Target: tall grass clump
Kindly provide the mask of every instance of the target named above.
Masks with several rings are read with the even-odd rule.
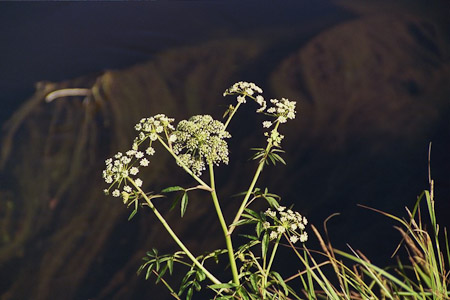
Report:
[[[265,101],[262,89],[253,83],[238,82],[224,92],[224,96],[236,96],[237,102],[229,105],[223,116],[224,122],[215,119],[209,115],[196,115],[175,124],[175,120],[163,114],[159,114],[141,119],[135,126],[137,136],[125,152],[120,152],[107,159],[103,177],[108,186],[104,192],[122,200],[123,204],[132,209],[129,219],[133,218],[140,207],[149,207],[179,249],[173,253],[160,253],[156,247],[148,251],[137,273],[143,273],[146,279],[152,277],[166,286],[170,295],[177,299],[191,299],[195,293],[207,287],[213,299],[445,299],[449,297],[448,267],[450,259],[447,235],[441,245],[434,207],[433,182],[430,177],[430,189],[421,195],[412,211],[408,210],[408,218],[402,219],[384,212],[379,213],[398,221],[398,228],[409,256],[409,262],[398,261],[396,268],[381,268],[374,265],[361,252],[351,250],[343,251],[334,248],[328,238],[324,239],[315,226],[311,225],[311,230],[320,242],[321,249],[314,251],[306,247],[308,219],[288,204],[281,205],[282,198],[257,183],[267,165],[286,164],[283,156],[281,128],[289,121],[296,117],[296,102],[284,98]],[[230,195],[219,195],[216,168],[230,163],[228,141],[231,137],[228,127],[238,111],[248,100],[257,104],[256,112],[264,117],[261,122],[264,133],[261,138],[261,144],[252,149],[255,166],[254,175],[248,179],[248,189],[232,198],[239,207],[231,218],[227,219],[220,206],[224,198],[230,201]],[[172,228],[158,207],[163,198],[172,199],[172,209],[179,207],[181,219],[185,215],[189,202],[195,196],[200,192],[210,199],[220,228],[224,247],[200,254],[194,254]],[[182,171],[189,175],[193,183],[189,186],[172,185],[157,192],[144,190],[145,177],[141,179],[142,169],[148,167],[159,150],[167,151]],[[297,257],[298,272],[287,274],[274,263],[282,248],[289,248]],[[427,211],[431,221],[431,231],[425,226],[421,215],[420,202],[426,198]],[[185,274],[177,288],[173,288],[166,279],[172,273]],[[224,261],[225,269],[217,274],[212,271],[212,264]],[[261,211],[256,211],[254,203],[262,201],[266,207]]]
[[[402,218],[373,208],[365,207],[396,221],[395,229],[399,231],[402,239],[396,250],[403,248],[406,252],[407,262],[397,258],[397,265],[383,268],[376,266],[362,253],[354,250],[348,245],[349,251],[344,251],[334,248],[328,238],[324,239],[315,226],[311,226],[320,243],[322,250],[319,254],[305,248],[300,251],[291,245],[304,267],[304,271],[298,274],[302,281],[303,294],[308,299],[437,299],[450,299],[450,280],[449,276],[450,254],[447,231],[445,227],[442,234],[436,219],[434,193],[434,182],[432,178],[429,164],[429,190],[423,191],[417,200],[412,210],[406,208],[407,218]],[[332,277],[329,271],[324,268],[332,268]],[[422,213],[421,207],[425,208],[425,214]],[[318,256],[321,262],[318,264]]]

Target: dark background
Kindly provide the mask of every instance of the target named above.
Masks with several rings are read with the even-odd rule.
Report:
[[[450,62],[449,2],[395,1],[285,1],[281,2],[251,1],[212,2],[208,1],[104,3],[0,3],[0,118],[2,126],[2,168],[0,172],[0,218],[2,225],[0,252],[0,294],[3,299],[168,299],[163,288],[135,275],[145,251],[153,247],[169,252],[176,250],[154,218],[143,210],[131,222],[127,221],[128,213],[123,205],[102,195],[103,184],[100,177],[104,159],[116,152],[126,150],[134,135],[132,127],[141,117],[163,112],[182,119],[194,114],[212,114],[218,118],[231,99],[222,100],[223,90],[238,80],[254,81],[264,89],[266,97],[287,97],[298,102],[298,118],[284,129],[287,166],[267,168],[259,184],[281,195],[286,206],[292,203],[318,227],[331,213],[342,213],[329,222],[330,235],[336,246],[342,249],[349,243],[383,266],[396,263],[389,258],[400,239],[389,219],[355,205],[363,204],[406,217],[405,206],[412,207],[418,195],[428,187],[428,144],[432,142],[432,173],[434,178],[438,217],[442,225],[450,226]],[[223,183],[222,193],[227,218],[231,218],[237,205],[228,196],[244,189],[254,169],[245,151],[261,142],[261,120],[250,114],[254,107],[248,106],[241,111],[241,121],[232,124],[231,161],[242,163],[221,169],[217,179]],[[178,212],[166,213],[177,231],[197,253],[222,245],[209,203],[192,200],[184,221],[179,223]],[[164,155],[148,175],[148,189],[157,191],[169,185],[193,183],[181,175],[176,175],[177,182],[170,181],[179,170]],[[43,100],[49,92],[66,87],[99,87],[102,95],[85,105],[82,97],[60,99],[48,105]],[[288,273],[292,271],[292,261],[279,260],[277,266]],[[181,271],[172,278],[175,287]],[[317,246],[312,237],[309,246]],[[168,204],[159,203],[164,211]]]

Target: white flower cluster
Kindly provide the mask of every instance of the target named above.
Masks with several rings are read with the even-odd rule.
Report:
[[[274,106],[271,107],[266,111],[270,114],[272,114],[276,116],[278,121],[281,123],[286,123],[288,118],[289,119],[294,119],[296,114],[295,107],[296,109],[296,102],[294,101],[290,101],[285,98],[280,99],[282,100],[272,99],[270,101]]]
[[[246,95],[258,103],[261,107],[256,112],[262,112],[266,109],[267,105],[262,95],[258,95],[255,93],[263,94],[263,90],[254,83],[246,82],[241,81],[241,82],[236,83],[225,91],[222,96],[231,95],[238,95],[237,98],[238,103],[246,103]]]
[[[130,198],[136,197],[132,187],[128,183],[128,179],[132,179],[132,176],[136,176],[139,172],[139,167],[134,166],[141,157],[140,165],[144,166],[148,165],[148,161],[146,158],[141,158],[144,156],[143,152],[134,150],[128,150],[125,155],[119,152],[112,158],[105,160],[106,168],[103,172],[103,177],[110,186],[109,188],[104,190],[105,194],[109,194],[110,189],[117,184],[117,188],[113,189],[112,196],[117,197],[122,196],[124,203],[127,203]],[[137,178],[133,178],[135,185],[141,187],[143,183],[141,179]],[[122,187],[122,192],[118,189]]]
[[[206,168],[206,163],[210,162],[217,165],[221,162],[228,164],[228,145],[224,139],[232,137],[224,128],[224,124],[219,121],[215,120],[209,115],[196,115],[187,120],[180,121],[176,129],[173,133],[175,137],[173,145],[173,151],[188,168],[195,174],[199,176]]]
[[[270,128],[273,124],[277,123],[286,123],[288,119],[294,119],[296,114],[295,108],[296,108],[296,101],[290,101],[285,98],[280,99],[282,100],[272,99],[270,101],[274,106],[267,109],[267,113],[275,117],[277,119],[274,121],[262,121],[263,128]],[[280,147],[281,142],[284,136],[279,133],[276,126],[272,131],[263,133],[267,137],[267,141],[277,147]]]
[[[157,140],[158,136],[164,132],[167,136],[174,128],[172,124],[175,119],[169,118],[162,114],[158,114],[153,117],[141,119],[139,123],[134,126],[139,133],[133,142],[132,149],[123,154],[119,152],[112,158],[105,160],[106,168],[103,172],[103,177],[106,183],[110,184],[109,188],[104,190],[107,195],[113,187],[112,196],[117,197],[122,196],[124,203],[125,203],[139,196],[130,184],[131,179],[137,187],[142,187],[143,181],[135,176],[139,173],[139,167],[147,167],[150,163],[148,156],[154,155],[155,151],[152,146],[152,142]],[[145,152],[139,150],[139,146],[146,140],[150,140]],[[170,135],[169,140],[174,138]]]
[[[281,234],[286,233],[293,244],[299,241],[303,243],[307,241],[308,235],[306,231],[304,231],[306,226],[308,222],[306,218],[299,213],[286,208],[280,205],[276,210],[266,209],[265,215],[273,220],[273,225],[267,221],[263,223],[263,227],[267,230],[271,230],[270,235],[270,239],[277,239]]]
[[[135,125],[135,128],[139,133],[138,137],[135,138],[132,149],[137,150],[140,144],[147,139],[151,140],[149,148],[147,148],[146,153],[153,156],[154,151],[151,145],[152,142],[157,140],[158,135],[164,132],[168,134],[175,129],[173,125],[174,120],[173,118],[169,118],[163,114],[158,114],[153,117],[141,119],[139,123]],[[170,135],[169,139],[173,139]]]

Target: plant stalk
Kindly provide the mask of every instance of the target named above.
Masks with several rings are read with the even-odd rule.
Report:
[[[265,152],[265,156],[260,162],[254,176],[252,181],[248,190],[234,219],[232,224],[229,229],[230,236],[236,227],[234,224],[236,224],[239,220],[246,206],[251,194],[262,171],[266,160],[267,159],[267,155],[272,147],[272,142],[269,142],[266,148]],[[279,123],[280,122],[277,122],[274,129],[278,129]]]
[[[210,178],[210,182],[212,190],[211,193],[214,205],[220,224],[222,228],[225,239],[228,252],[229,259],[232,272],[233,280],[234,283],[239,286],[239,278],[235,259],[234,255],[234,251],[231,238],[231,234],[229,234],[227,225],[223,216],[222,212],[216,192],[215,187],[213,164],[212,162],[208,162],[209,168]]]
[[[133,184],[133,185],[139,192],[145,200],[148,205],[165,228],[173,239],[178,245],[186,254],[197,267],[202,270],[205,274],[213,283],[217,284],[221,284],[221,282],[202,265],[188,249],[178,237],[164,218],[159,212],[154,205],[147,195],[143,192],[141,188],[137,186],[133,179],[127,176],[127,180]]]

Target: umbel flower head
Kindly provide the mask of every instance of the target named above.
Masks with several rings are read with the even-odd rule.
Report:
[[[263,93],[263,90],[255,84],[253,83],[240,81],[236,83],[225,91],[222,96],[231,95],[238,95],[237,98],[238,103],[243,104],[241,103],[246,103],[246,96],[251,98],[261,106],[257,111],[259,113],[263,112],[266,109],[267,105],[262,95],[256,95]]]
[[[289,240],[294,244],[298,241],[302,242],[306,242],[308,238],[307,232],[305,231],[305,227],[308,222],[306,218],[299,213],[290,209],[286,209],[284,206],[280,206],[275,210],[267,209],[264,214],[268,217],[273,220],[273,225],[267,221],[262,225],[266,230],[270,230],[270,239],[274,239],[278,238],[281,234],[285,233],[289,236]]]
[[[163,114],[159,114],[152,117],[142,119],[135,126],[136,131],[138,131],[138,135],[134,140],[132,148],[124,154],[120,152],[105,161],[106,167],[103,173],[103,177],[106,183],[110,184],[109,188],[103,191],[108,195],[113,188],[112,196],[123,198],[124,203],[128,203],[137,197],[138,193],[129,182],[134,180],[134,185],[140,188],[144,182],[137,176],[141,167],[147,167],[150,163],[149,159],[155,152],[152,143],[158,139],[161,134],[165,134],[167,136],[175,129],[172,124],[175,119],[169,118]],[[138,149],[146,140],[148,143],[145,147],[145,152]]]
[[[209,115],[196,115],[187,120],[183,120],[179,122],[173,134],[176,137],[172,145],[174,153],[177,154],[181,161],[195,174],[199,176],[206,167],[206,163],[213,163],[217,165],[221,162],[228,164],[228,145],[224,138],[230,138],[231,136],[228,132],[224,130],[225,126],[219,121],[215,120]]]

